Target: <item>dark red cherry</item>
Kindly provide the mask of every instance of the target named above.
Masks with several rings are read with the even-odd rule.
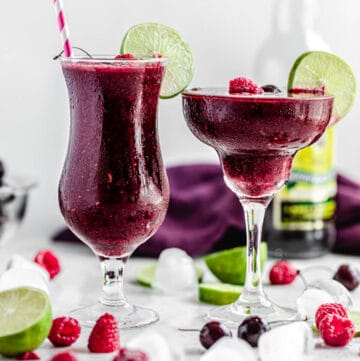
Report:
[[[262,320],[259,316],[250,316],[245,318],[238,328],[238,337],[246,341],[253,347],[257,347],[259,338],[264,333],[271,329],[270,328],[266,321]]]
[[[342,264],[344,265],[340,265],[333,278],[335,280],[339,282],[345,286],[349,291],[351,291],[358,287],[360,282],[360,273],[359,269],[353,266],[351,266],[347,264]]]
[[[217,340],[223,337],[231,337],[232,335],[231,331],[224,325],[219,322],[215,321],[211,321],[211,322],[206,323],[202,328],[199,335],[200,343],[207,349],[211,347]]]

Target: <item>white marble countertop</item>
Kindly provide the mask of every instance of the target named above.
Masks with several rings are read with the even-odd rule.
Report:
[[[0,269],[3,270],[8,259],[14,252],[31,259],[39,249],[51,249],[59,256],[62,266],[62,273],[50,283],[50,292],[53,308],[54,317],[62,316],[69,310],[77,306],[95,303],[99,295],[102,285],[100,267],[96,258],[87,247],[79,244],[53,242],[43,239],[23,238],[12,240],[2,247],[0,255]],[[140,329],[120,331],[120,343],[125,346],[128,340],[144,330],[168,327],[174,330],[176,340],[184,346],[188,361],[198,361],[203,350],[198,340],[198,332],[181,332],[177,330],[179,327],[198,328],[205,323],[203,316],[211,305],[203,304],[194,299],[185,299],[163,296],[150,289],[139,286],[135,283],[136,275],[139,269],[151,260],[148,259],[132,258],[127,266],[125,292],[130,302],[156,309],[160,316],[160,322]],[[77,357],[79,361],[91,360],[108,361],[113,360],[113,354],[90,354],[87,349],[87,341],[90,329],[83,328],[81,336],[75,344],[68,348],[55,348],[46,340],[37,351],[42,360],[50,360],[51,356],[61,350],[70,349]],[[317,349],[306,359],[313,361],[324,360],[331,361],[360,360],[360,339],[355,339],[345,348],[335,348],[325,347],[319,338]],[[335,268],[342,263],[360,264],[360,257],[343,256],[331,254],[318,259],[303,261],[294,261],[295,265],[301,269],[313,265],[325,265]],[[280,303],[286,298],[286,302],[290,302],[295,299],[300,285],[288,288],[274,287],[267,288],[269,295]],[[360,288],[352,293],[356,307],[360,309]]]

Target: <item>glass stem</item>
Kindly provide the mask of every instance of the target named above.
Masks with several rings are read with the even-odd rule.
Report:
[[[100,298],[100,302],[105,305],[110,306],[123,306],[128,304],[128,303],[124,295],[123,284],[123,276],[125,265],[130,256],[128,254],[127,256],[119,258],[115,258],[99,257],[103,274],[103,290],[102,295]]]
[[[240,200],[244,210],[246,230],[247,248],[247,258],[245,283],[243,291],[238,301],[243,305],[247,304],[250,306],[256,304],[261,304],[265,306],[269,303],[265,296],[263,291],[261,273],[260,248],[262,233],[263,222],[266,209],[271,199],[251,200]]]

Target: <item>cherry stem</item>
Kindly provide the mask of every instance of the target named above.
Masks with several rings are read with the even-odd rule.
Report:
[[[303,283],[304,284],[304,288],[306,289],[308,285],[308,284],[305,278],[301,272],[302,271],[298,270],[297,273],[298,276]]]

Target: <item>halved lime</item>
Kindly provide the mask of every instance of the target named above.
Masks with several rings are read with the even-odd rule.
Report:
[[[240,285],[244,285],[246,270],[246,261],[247,255],[246,248],[247,247],[243,246],[211,254],[204,257],[204,260],[208,267],[211,272],[221,281],[225,283]],[[263,267],[267,259],[267,243],[261,243],[260,249],[261,267]]]
[[[160,98],[171,98],[182,92],[189,84],[193,77],[194,71],[194,60],[191,48],[175,30],[165,25],[156,23],[145,23],[136,25],[129,29],[125,35],[120,50],[122,54],[130,53],[139,58],[150,58],[159,54],[168,59],[165,75],[160,94]]]
[[[137,277],[137,283],[144,286],[148,287],[152,287],[152,285],[154,278],[156,270],[157,264],[157,262],[151,262],[139,270]],[[203,271],[199,266],[195,265],[198,281],[201,282],[203,275]]]
[[[43,291],[36,288],[17,288],[0,292],[0,354],[7,356],[15,356],[28,351],[36,349],[44,340],[47,337],[51,327],[52,321],[51,305],[48,295]]]
[[[311,51],[303,54],[297,58],[290,72],[288,82],[288,89],[295,88],[302,88],[309,89],[318,88],[325,84],[325,89],[326,95],[331,95],[335,97],[332,124],[345,116],[350,110],[355,100],[357,87],[355,75],[351,67],[341,58],[331,53],[319,51]]]
[[[205,283],[199,285],[199,300],[206,303],[217,305],[224,305],[232,303],[236,301],[240,295],[242,291],[242,287],[235,285],[223,283]]]

